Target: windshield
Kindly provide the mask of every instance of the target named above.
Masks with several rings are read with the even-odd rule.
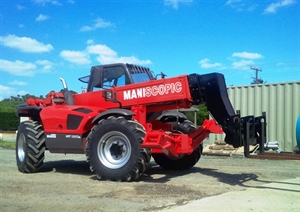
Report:
[[[122,86],[134,83],[138,83],[150,81],[155,79],[152,74],[151,70],[149,68],[131,64],[126,64],[126,68],[123,64],[110,64],[112,65],[96,66],[91,67],[91,75],[84,76],[79,78],[79,82],[80,81],[84,83],[88,83],[87,92],[91,91],[109,87],[114,86]]]
[[[136,65],[127,64],[127,66],[129,70],[134,83],[144,82],[149,81],[153,79],[150,69],[148,68]]]
[[[143,82],[149,81],[151,80],[148,74],[146,73],[131,73],[132,78],[134,82],[134,83]]]

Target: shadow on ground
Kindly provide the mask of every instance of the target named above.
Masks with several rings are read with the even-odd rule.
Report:
[[[61,160],[59,161],[55,161],[45,162],[43,166],[39,171],[40,172],[50,172],[55,171],[55,172],[72,174],[85,175],[90,176],[88,175],[93,175],[89,168],[89,164],[85,161],[65,160]]]
[[[214,169],[194,167],[188,170],[167,170],[161,169],[155,162],[151,162],[148,167],[148,168],[144,174],[138,178],[137,182],[156,183],[163,184],[171,180],[171,179],[188,175],[195,173],[199,174],[199,178],[201,178],[201,175],[204,175],[215,178],[219,182],[232,186],[238,186],[248,188],[265,188],[257,185],[268,183],[283,183],[281,182],[262,180],[260,180],[258,175],[251,173],[244,173],[234,174],[222,172],[218,169]],[[89,164],[85,161],[65,160],[55,161],[45,162],[40,172],[51,172],[53,171],[61,173],[73,174],[89,176],[94,180],[98,180],[98,178],[91,172],[89,168]],[[257,182],[256,185],[249,185],[249,182]],[[278,187],[273,189],[279,189]]]

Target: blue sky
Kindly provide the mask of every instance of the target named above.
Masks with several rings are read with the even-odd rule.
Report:
[[[78,81],[79,77],[89,74],[91,66],[118,62],[131,63],[147,66],[156,73],[164,72],[169,77],[185,74],[196,73],[202,74],[214,72],[224,73],[227,85],[245,85],[250,84],[255,76],[255,71],[250,66],[261,68],[258,76],[269,83],[299,81],[300,77],[300,10],[299,3],[295,0],[269,0],[265,1],[237,0],[212,1],[206,0],[122,0],[118,1],[48,0],[19,1],[15,0],[1,0],[0,13],[1,22],[0,45],[1,50],[0,67],[0,100],[13,96],[29,94],[36,95],[45,95],[52,90],[59,91],[62,87],[59,77],[66,78],[69,89],[80,92],[86,85]]]

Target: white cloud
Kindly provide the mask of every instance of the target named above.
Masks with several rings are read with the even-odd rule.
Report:
[[[49,3],[53,5],[59,5],[57,6],[62,5],[59,1],[55,0],[34,0],[32,1],[39,5],[44,6]]]
[[[20,90],[22,91],[18,91],[17,94],[21,96],[28,94],[30,93],[28,91]]]
[[[286,63],[285,63],[280,62],[275,65],[277,66],[286,66]]]
[[[102,64],[117,63],[128,63],[141,64],[139,65],[146,64],[151,64],[151,60],[141,60],[134,56],[123,56],[119,57],[117,53],[106,45],[97,44],[95,45],[90,45],[83,51],[79,51],[63,50],[60,54],[61,57],[66,60],[72,63],[74,63],[80,65],[90,64],[91,63],[90,59],[90,55],[96,55],[97,57],[97,61]],[[91,39],[86,43],[93,43]]]
[[[29,93],[28,91],[20,90],[22,91],[17,91],[14,87],[10,87],[2,85],[0,85],[0,101],[4,99],[5,98],[10,98],[11,96],[15,96],[19,95],[21,96],[25,95]]]
[[[271,3],[264,11],[265,14],[276,13],[279,8],[285,7],[296,3],[296,1],[294,0],[281,0],[275,3]]]
[[[96,45],[91,45],[87,47],[87,52],[91,54],[97,54],[102,55],[106,57],[117,57],[117,53],[116,52],[105,45],[98,44]]]
[[[174,8],[174,9],[178,9],[179,5],[179,4],[183,3],[181,4],[186,4],[191,3],[194,1],[192,0],[164,0],[164,4],[167,6],[170,6]]]
[[[35,64],[40,65],[42,66],[41,71],[44,73],[48,73],[52,70],[53,66],[53,63],[47,60],[37,60],[35,63]]]
[[[18,24],[19,28],[24,28],[26,26],[23,24]]]
[[[236,3],[241,2],[241,0],[228,0],[226,3],[226,5],[230,5]]]
[[[39,65],[50,66],[54,65],[53,64],[53,63],[47,60],[37,60],[35,63]]]
[[[239,60],[241,61],[234,62],[232,63],[232,67],[235,69],[245,70],[249,69],[252,64],[253,66],[253,61],[251,60]]]
[[[9,98],[11,96],[15,96],[17,93],[15,89],[11,87],[0,85],[0,101],[4,99],[5,98]]]
[[[96,22],[91,26],[84,26],[79,30],[82,31],[91,31],[95,30],[99,28],[105,28],[113,26],[112,23],[102,20],[104,19],[98,18],[97,19],[93,21]]]
[[[263,55],[257,53],[243,52],[236,52],[232,54],[232,57],[236,57],[248,59],[258,59],[263,58]]]
[[[258,4],[257,5],[255,1],[253,2],[254,1],[237,0],[228,0],[225,4],[226,6],[230,6],[231,7],[237,11],[239,12],[246,11],[252,12],[253,11],[257,8]]]
[[[92,39],[90,39],[86,41],[86,44],[90,45],[95,43],[94,42]]]
[[[34,20],[39,21],[43,21],[48,19],[49,17],[46,15],[41,14]]]
[[[199,61],[199,63],[202,69],[203,68],[212,68],[221,67],[223,66],[222,63],[210,63],[210,60],[208,58],[204,58],[206,59],[201,59],[203,60]]]
[[[33,53],[37,53],[48,52],[52,50],[53,50],[53,46],[49,44],[45,44],[37,41],[37,40],[27,37],[18,37],[15,35],[9,35],[7,36],[0,36],[0,43],[5,46],[8,47],[17,49],[21,51],[22,52]]]
[[[14,80],[14,81],[7,83],[11,85],[24,86],[28,85],[28,83],[26,82]]]
[[[35,74],[34,69],[35,71],[37,67],[36,65],[32,63],[28,63],[18,60],[14,61],[10,61],[2,59],[0,59],[0,65],[1,63],[0,69],[13,75],[22,76],[32,76]]]
[[[13,75],[20,76],[33,76],[38,73],[49,73],[52,69],[52,65],[53,65],[50,61],[44,60],[38,60],[34,63],[21,61],[19,60],[14,61],[10,61],[2,59],[0,59],[0,70],[8,73]]]
[[[97,58],[98,62],[102,63],[100,64],[119,63],[128,63],[141,64],[139,65],[145,64],[149,64],[153,63],[149,60],[141,60],[134,56],[124,57],[125,56],[119,57],[117,53],[118,52],[116,52],[105,45],[98,44],[96,45],[91,45],[86,48],[88,49],[86,49],[89,54],[94,54],[98,55]]]
[[[102,64],[119,63],[139,64],[142,65],[151,64],[151,61],[149,60],[140,60],[134,56],[126,57],[107,57],[103,55],[99,55],[97,58],[98,61]]]
[[[89,64],[92,62],[89,60],[89,56],[82,52],[78,51],[62,50],[64,51],[60,52],[60,56],[64,59],[72,63],[78,64],[81,65]]]
[[[19,5],[16,6],[18,10],[22,10],[26,8],[25,7],[21,5],[17,4]]]

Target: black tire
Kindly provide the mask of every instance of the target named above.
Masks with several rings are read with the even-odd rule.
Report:
[[[45,141],[44,132],[41,125],[40,125],[35,121],[29,120],[20,123],[18,130],[16,142],[16,156],[17,166],[19,171],[25,173],[33,173],[39,170],[43,165],[45,149]]]
[[[157,164],[162,168],[164,169],[171,170],[184,170],[192,168],[199,160],[201,156],[203,147],[202,148],[202,144],[201,144],[189,155],[182,155],[177,158],[169,158],[167,155],[163,154],[154,154],[153,152],[152,156]],[[195,127],[190,121],[186,120],[184,122],[180,123],[175,122],[169,123],[173,125],[173,132],[182,133],[186,134],[195,129]]]
[[[151,158],[150,149],[139,148],[144,139],[145,135],[145,130],[143,126],[133,119],[126,119],[123,117],[118,117],[110,116],[109,118],[100,120],[98,124],[94,126],[88,136],[86,150],[87,160],[89,163],[91,171],[96,173],[98,179],[122,181],[132,181],[137,179],[140,175],[144,173]]]

